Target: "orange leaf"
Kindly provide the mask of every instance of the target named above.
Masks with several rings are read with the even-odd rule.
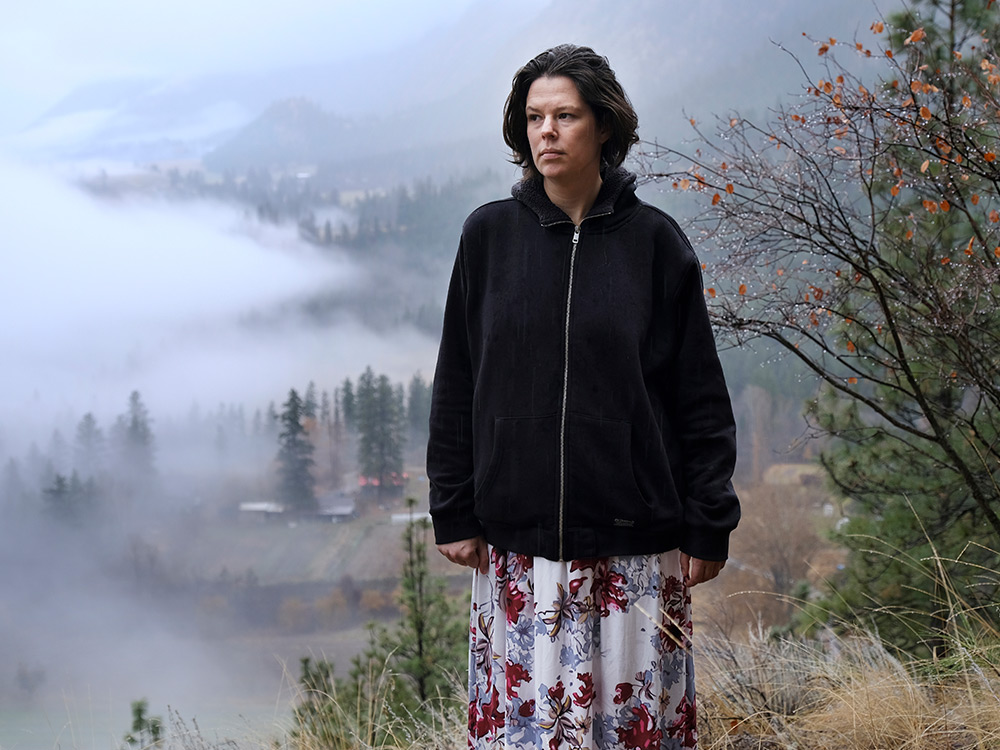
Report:
[[[972,102],[970,97],[967,95],[963,95],[962,100],[962,105],[967,108],[967,107],[971,106]]]
[[[894,185],[890,190],[891,195],[895,197],[899,194],[900,190],[898,185]]]
[[[921,82],[915,79],[910,82],[910,88],[911,92],[916,93],[920,91],[922,86]]]
[[[719,193],[714,193],[713,197],[711,202],[713,206],[718,205],[721,201],[721,197]]]
[[[893,54],[892,50],[886,50],[885,53],[888,58],[893,58]]]
[[[929,108],[923,105],[920,109],[920,115],[923,119],[928,120],[932,118],[932,114]]]
[[[965,254],[970,256],[974,253],[972,249],[974,241],[974,237],[969,239],[969,241],[967,246],[965,250]]]
[[[943,212],[949,212],[950,210],[950,204],[947,200],[943,200],[940,204],[940,207]]]
[[[946,265],[950,263],[950,259],[949,257],[945,257],[941,259],[941,263],[942,265]]]
[[[921,173],[925,173],[929,167],[929,160],[925,160],[921,165],[920,167],[920,171]]]
[[[715,298],[716,296],[716,290],[713,288],[708,288],[708,293],[711,298]]]
[[[906,233],[905,238],[906,240],[910,240],[913,238],[914,234],[913,230],[908,230]]]
[[[980,198],[978,194],[973,194],[971,198],[971,203],[972,201],[973,205],[978,205]]]
[[[999,258],[1000,258],[1000,246],[998,246],[994,251],[994,255]]]
[[[690,186],[690,180],[684,177],[679,183],[680,188],[683,190],[688,190]]]
[[[992,162],[996,160],[996,154],[993,152],[987,152],[984,156],[985,161],[992,163]]]
[[[691,118],[689,121],[692,126],[696,126],[696,122],[695,118]]]
[[[922,27],[916,30],[904,41],[904,45],[908,45],[911,43],[915,43],[920,41],[926,37],[926,33]]]
[[[747,290],[747,288],[746,284],[741,284],[738,289],[740,295],[745,295]]]
[[[733,194],[734,192],[734,186],[730,183],[728,184],[727,184],[725,189],[727,194]]]
[[[1000,223],[1000,213],[997,212],[997,210],[992,210],[989,216],[990,223]]]
[[[849,377],[848,379],[848,383],[854,385],[858,384],[858,379],[855,377]]]
[[[881,21],[877,21],[872,24],[871,29],[874,33],[878,34],[882,33],[884,29],[884,25]]]
[[[934,201],[925,199],[923,202],[923,206],[929,213],[933,214],[937,212],[938,208],[938,204]]]
[[[784,272],[784,270],[782,269],[778,269],[777,271],[777,275],[779,276],[783,276]]]
[[[856,352],[856,348],[853,342],[849,341],[847,343],[847,350],[852,353]]]
[[[826,54],[829,50],[829,46],[825,44],[819,47],[818,51],[818,55],[821,56]]]

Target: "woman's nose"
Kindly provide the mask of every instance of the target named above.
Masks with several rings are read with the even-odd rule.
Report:
[[[543,137],[552,137],[555,133],[555,119],[551,117],[545,117],[543,120],[541,133]]]

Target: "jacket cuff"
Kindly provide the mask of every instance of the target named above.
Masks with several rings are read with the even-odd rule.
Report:
[[[712,530],[688,528],[684,536],[684,540],[680,546],[681,551],[693,558],[709,561],[719,561],[723,562],[728,559],[729,547],[729,532],[721,533]]]
[[[461,518],[444,518],[431,514],[435,537],[435,543],[439,545],[473,538],[484,535],[483,529],[477,519],[465,517]]]

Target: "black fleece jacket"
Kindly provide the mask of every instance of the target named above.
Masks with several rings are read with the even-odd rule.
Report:
[[[539,180],[520,182],[512,191],[514,197],[480,206],[466,221],[450,285],[433,388],[427,468],[430,482],[430,508],[438,544],[484,535],[489,543],[510,551],[562,560],[611,555],[656,553],[676,548],[702,560],[726,560],[729,534],[739,521],[739,503],[730,482],[735,462],[735,424],[707,313],[698,259],[674,219],[635,197],[633,175],[621,168],[606,172],[599,196],[579,228],[548,199]]]

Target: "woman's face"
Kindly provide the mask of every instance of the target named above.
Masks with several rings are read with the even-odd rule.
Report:
[[[590,185],[600,174],[601,147],[610,135],[608,128],[599,125],[591,108],[581,97],[575,83],[566,76],[537,78],[530,86],[526,99],[527,134],[534,166],[546,181],[554,181],[571,187],[578,182],[582,185]]]

